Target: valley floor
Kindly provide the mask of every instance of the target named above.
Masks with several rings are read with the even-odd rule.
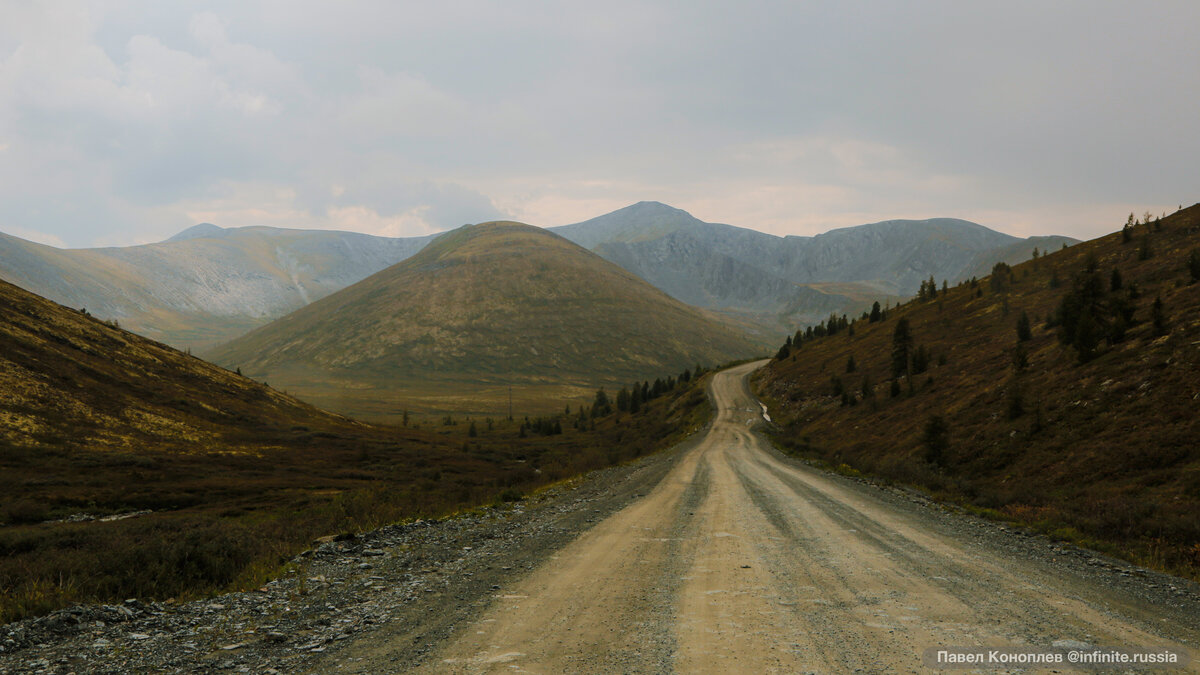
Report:
[[[95,672],[164,671],[303,672],[923,672],[922,651],[934,646],[1048,646],[1053,643],[1184,650],[1200,669],[1200,586],[943,509],[912,493],[825,474],[776,452],[755,431],[763,411],[744,386],[751,364],[717,374],[712,391],[719,411],[712,425],[677,448],[626,466],[597,472],[573,487],[561,486],[518,506],[437,522],[387,528],[350,541],[325,543],[297,559],[298,572],[260,590],[176,607],[82,608],[0,628],[0,672]]]

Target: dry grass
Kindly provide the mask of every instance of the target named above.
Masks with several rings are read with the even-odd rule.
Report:
[[[1128,244],[1119,232],[1014,267],[1011,289],[994,290],[989,278],[955,288],[931,301],[913,301],[892,310],[883,322],[855,321],[853,329],[805,343],[784,360],[772,362],[755,383],[780,425],[779,442],[791,450],[871,474],[924,487],[932,493],[1160,568],[1196,578],[1200,571],[1200,411],[1200,284],[1193,283],[1186,264],[1190,253],[1200,247],[1200,207],[1190,207],[1155,224],[1137,226]],[[1047,324],[1088,256],[1095,257],[1106,282],[1113,268],[1139,289],[1134,325],[1123,341],[1103,346],[1098,357],[1084,365]],[[934,355],[928,372],[900,381],[900,396],[890,396],[892,336],[901,316],[910,322],[916,342]],[[1032,318],[1033,336],[1025,345],[1029,366],[1018,373],[1013,367],[1017,319],[1024,310]],[[948,446],[940,461],[929,449],[923,428],[934,414],[948,422]],[[1150,307],[1157,296],[1165,303],[1169,333],[1155,336]],[[834,376],[853,394],[851,406],[834,394]],[[1139,254],[1140,240],[1148,234],[1154,254],[1146,260]],[[871,385],[871,397],[860,394],[864,374]],[[858,365],[855,373],[845,372],[851,354]]]
[[[417,255],[210,352],[211,359],[336,410],[350,414],[387,415],[387,408],[437,410],[453,407],[483,413],[506,409],[508,385],[544,402],[575,398],[564,387],[588,390],[600,385],[613,386],[634,379],[680,372],[699,363],[707,365],[761,353],[764,347],[722,318],[681,303],[619,267],[548,231],[514,223],[490,223],[459,229],[441,236]]]
[[[178,598],[258,584],[317,536],[373,527],[410,518],[436,516],[523,493],[537,487],[661,448],[706,415],[706,399],[700,388],[680,388],[660,398],[642,414],[604,416],[585,432],[564,423],[561,436],[520,438],[519,423],[475,418],[476,435],[469,436],[470,420],[458,415],[451,426],[416,417],[408,428],[369,425],[324,412],[253,381],[0,283],[0,484],[0,606],[0,622],[43,612],[76,600],[107,601],[129,597]],[[151,514],[109,522],[46,522],[81,513],[101,516],[146,510]]]

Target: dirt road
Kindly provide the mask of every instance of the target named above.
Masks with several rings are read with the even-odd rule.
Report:
[[[652,491],[592,527],[514,584],[494,593],[491,604],[423,659],[422,672],[829,672],[923,672],[921,652],[932,646],[1051,645],[1055,640],[1134,648],[1169,646],[1186,649],[1196,664],[1199,617],[1193,603],[1168,606],[1122,586],[1119,577],[1095,577],[1047,560],[959,533],[967,519],[913,504],[820,472],[778,454],[752,431],[764,412],[746,390],[745,379],[756,363],[717,374],[712,389],[719,412],[707,435],[684,454]],[[345,652],[346,665],[372,661],[370,649]]]

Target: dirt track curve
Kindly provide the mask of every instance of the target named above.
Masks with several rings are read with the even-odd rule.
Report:
[[[654,489],[580,535],[512,585],[496,591],[490,602],[424,657],[419,672],[683,672],[763,673],[924,672],[920,654],[930,646],[1048,645],[1061,640],[1133,648],[1170,646],[1187,650],[1197,668],[1198,620],[1187,622],[1189,607],[1170,609],[1034,559],[962,540],[919,508],[901,508],[868,487],[826,475],[777,453],[751,429],[762,420],[762,409],[746,389],[746,377],[759,363],[720,372],[711,385],[718,415],[704,437],[684,453]],[[381,666],[387,645],[363,642],[340,654],[361,667]]]

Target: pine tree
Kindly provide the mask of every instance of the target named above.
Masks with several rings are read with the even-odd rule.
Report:
[[[836,375],[832,375],[830,381],[833,396],[843,396],[845,392],[844,385],[841,379]]]
[[[1169,331],[1165,313],[1164,304],[1160,296],[1157,296],[1153,304],[1151,313],[1153,330],[1153,336],[1158,337],[1166,335]]]
[[[1084,270],[1075,276],[1072,289],[1061,300],[1056,319],[1059,327],[1059,339],[1064,344],[1072,346],[1077,350],[1080,361],[1085,362],[1095,357],[1097,348],[1106,335],[1103,324],[1103,317],[1107,295],[1107,287],[1098,271],[1098,263],[1094,256],[1089,256]]]
[[[894,329],[892,349],[892,374],[894,379],[909,374],[910,360],[914,342],[907,318],[901,318]]]
[[[1114,268],[1110,276],[1110,292],[1116,292],[1121,290],[1123,286],[1123,278],[1118,268]]]
[[[1011,266],[1003,262],[997,262],[993,267],[991,274],[989,283],[992,290],[999,293],[1007,292],[1012,283],[1012,273]]]
[[[476,425],[474,421],[471,421],[468,431],[468,437],[474,438],[478,436]]]
[[[612,412],[611,404],[607,395],[603,388],[597,390],[592,408],[592,417],[605,416]]]
[[[879,322],[882,318],[882,311],[879,303],[875,301],[872,306],[872,308],[869,317],[869,322],[872,323]]]
[[[925,449],[925,458],[927,462],[936,466],[944,465],[946,452],[949,448],[949,426],[943,417],[939,415],[933,415],[927,421],[924,428],[922,439]]]
[[[913,353],[913,359],[912,374],[920,374],[927,371],[931,358],[931,352],[923,345],[919,345]]]
[[[1188,269],[1192,284],[1200,280],[1200,250],[1196,249],[1193,249],[1190,254],[1188,261]]]
[[[846,372],[851,373],[855,372],[856,368],[856,363],[853,355],[849,355],[846,366]]]
[[[1018,319],[1016,329],[1019,342],[1026,342],[1032,339],[1031,321],[1024,309]]]

